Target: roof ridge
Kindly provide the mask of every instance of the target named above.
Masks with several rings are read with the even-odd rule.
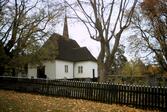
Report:
[[[55,33],[53,33],[51,37],[46,41],[49,41],[44,44],[47,44],[44,46],[48,46],[46,45],[49,44],[50,44],[50,42],[54,44],[56,47],[57,45],[57,49],[54,50],[58,50],[58,54],[55,59],[57,59],[69,61],[75,62],[84,61],[96,61],[96,59],[91,53],[86,46],[82,47],[80,47],[78,43],[77,44],[76,40],[72,39],[65,39],[62,35]],[[51,50],[50,52],[52,52]]]

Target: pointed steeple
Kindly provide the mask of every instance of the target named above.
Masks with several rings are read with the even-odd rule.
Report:
[[[64,23],[63,36],[67,39],[69,39],[68,26],[66,12],[65,14]]]

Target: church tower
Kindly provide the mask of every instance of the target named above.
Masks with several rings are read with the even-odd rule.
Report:
[[[65,11],[64,25],[63,34],[63,36],[64,38],[69,39],[68,26],[67,18],[66,13]]]

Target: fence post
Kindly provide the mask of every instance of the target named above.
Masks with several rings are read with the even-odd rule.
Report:
[[[164,101],[165,105],[164,110],[167,110],[167,87],[164,87],[165,91],[165,95],[164,93],[165,97],[165,103]]]
[[[33,79],[29,79],[9,78],[1,78],[0,76],[0,88],[4,89],[17,90],[15,91],[20,90],[26,92],[36,92],[47,95],[53,95],[69,97],[76,98],[80,98],[90,100],[94,100],[106,103],[115,103],[119,104],[132,105],[136,107],[147,109],[157,109],[165,111],[167,110],[167,87],[158,87],[154,86],[154,87],[147,86],[143,86],[125,85],[105,83],[86,82],[74,81],[63,81],[59,80],[53,81],[54,80]],[[39,89],[41,90],[36,90]]]

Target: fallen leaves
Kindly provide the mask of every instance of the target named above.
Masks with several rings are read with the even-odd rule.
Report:
[[[97,103],[97,102],[90,101],[77,99],[61,98],[47,96],[37,95],[26,93],[21,93],[12,91],[8,91],[0,90],[0,112],[152,112],[150,111],[143,110],[131,108],[126,106],[121,106],[114,104],[110,105],[110,104]]]

